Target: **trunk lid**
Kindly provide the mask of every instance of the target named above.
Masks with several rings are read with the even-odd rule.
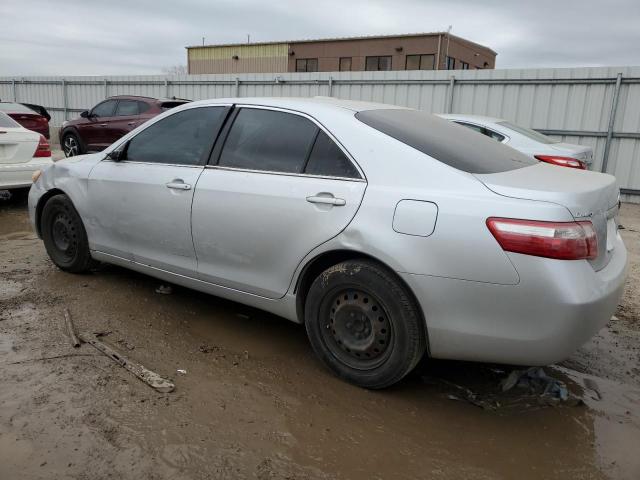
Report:
[[[550,145],[553,149],[558,151],[561,155],[566,156],[580,160],[591,166],[593,159],[593,151],[592,147],[588,146],[579,145],[564,143],[555,143]]]
[[[39,142],[39,134],[19,128],[0,128],[0,164],[12,164],[25,163],[31,161]]]
[[[492,174],[475,174],[476,178],[492,191],[500,195],[516,198],[551,202],[565,206],[576,220],[591,220],[598,236],[598,257],[590,262],[596,271],[607,265],[613,252],[614,239],[617,231],[617,219],[619,195],[619,190],[614,176],[589,171],[560,167],[540,163],[533,166]]]

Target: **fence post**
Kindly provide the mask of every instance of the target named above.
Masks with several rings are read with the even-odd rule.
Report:
[[[165,93],[165,98],[169,98],[169,83],[167,78],[164,79]]]
[[[328,96],[331,97],[332,97],[333,83],[333,77],[331,76],[329,76],[328,85]]]
[[[63,78],[61,81],[62,88],[63,104],[63,117],[65,121],[68,120],[68,106],[67,87],[66,80]]]
[[[239,97],[240,87],[240,81],[238,77],[236,77],[235,80],[235,97]]]
[[[456,75],[451,75],[450,78],[449,82],[448,95],[446,108],[446,112],[444,113],[452,113],[454,96],[455,76]]]
[[[12,79],[12,86],[13,100],[14,102],[18,102],[17,91],[16,80],[14,79]]]
[[[104,97],[105,99],[108,98],[108,81],[105,77],[104,82]]]
[[[620,71],[617,75],[614,91],[611,104],[609,120],[606,140],[603,155],[601,170],[601,172],[606,173],[609,157],[613,133],[620,89],[622,78],[622,74]]]

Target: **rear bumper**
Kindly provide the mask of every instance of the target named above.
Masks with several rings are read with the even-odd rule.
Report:
[[[53,162],[51,158],[38,158],[28,162],[19,164],[0,164],[0,189],[26,188],[31,186],[32,182],[32,176],[33,172],[44,167],[50,166]]]
[[[500,285],[421,275],[401,274],[418,298],[426,319],[431,357],[440,358],[525,365],[545,365],[563,360],[593,336],[607,323],[617,306],[624,287],[626,276],[627,252],[618,234],[615,244],[615,249],[608,266],[597,272],[585,261],[562,261],[515,254],[508,254],[522,279],[518,285]]]

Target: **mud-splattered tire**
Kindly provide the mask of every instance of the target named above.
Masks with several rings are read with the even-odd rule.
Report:
[[[85,273],[95,266],[95,262],[91,257],[86,232],[80,217],[70,199],[65,194],[59,194],[48,199],[43,209],[41,217],[41,232],[46,250],[52,260],[60,269],[74,273]]]
[[[386,268],[372,261],[364,260],[344,261],[326,270],[314,280],[307,295],[305,303],[305,325],[312,347],[320,359],[338,376],[358,386],[374,389],[385,388],[399,381],[413,369],[422,357],[426,349],[426,336],[422,318],[413,298],[395,275]]]

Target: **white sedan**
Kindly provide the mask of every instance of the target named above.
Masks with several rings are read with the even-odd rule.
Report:
[[[593,156],[593,151],[592,147],[558,142],[549,137],[529,128],[524,127],[502,119],[483,116],[455,114],[440,114],[439,116],[453,122],[471,129],[496,140],[540,161],[560,166],[582,169],[588,169],[592,162]]]
[[[43,135],[25,128],[4,113],[0,111],[0,190],[10,190],[28,188],[32,185],[32,176],[34,172],[52,163],[50,145]]]

